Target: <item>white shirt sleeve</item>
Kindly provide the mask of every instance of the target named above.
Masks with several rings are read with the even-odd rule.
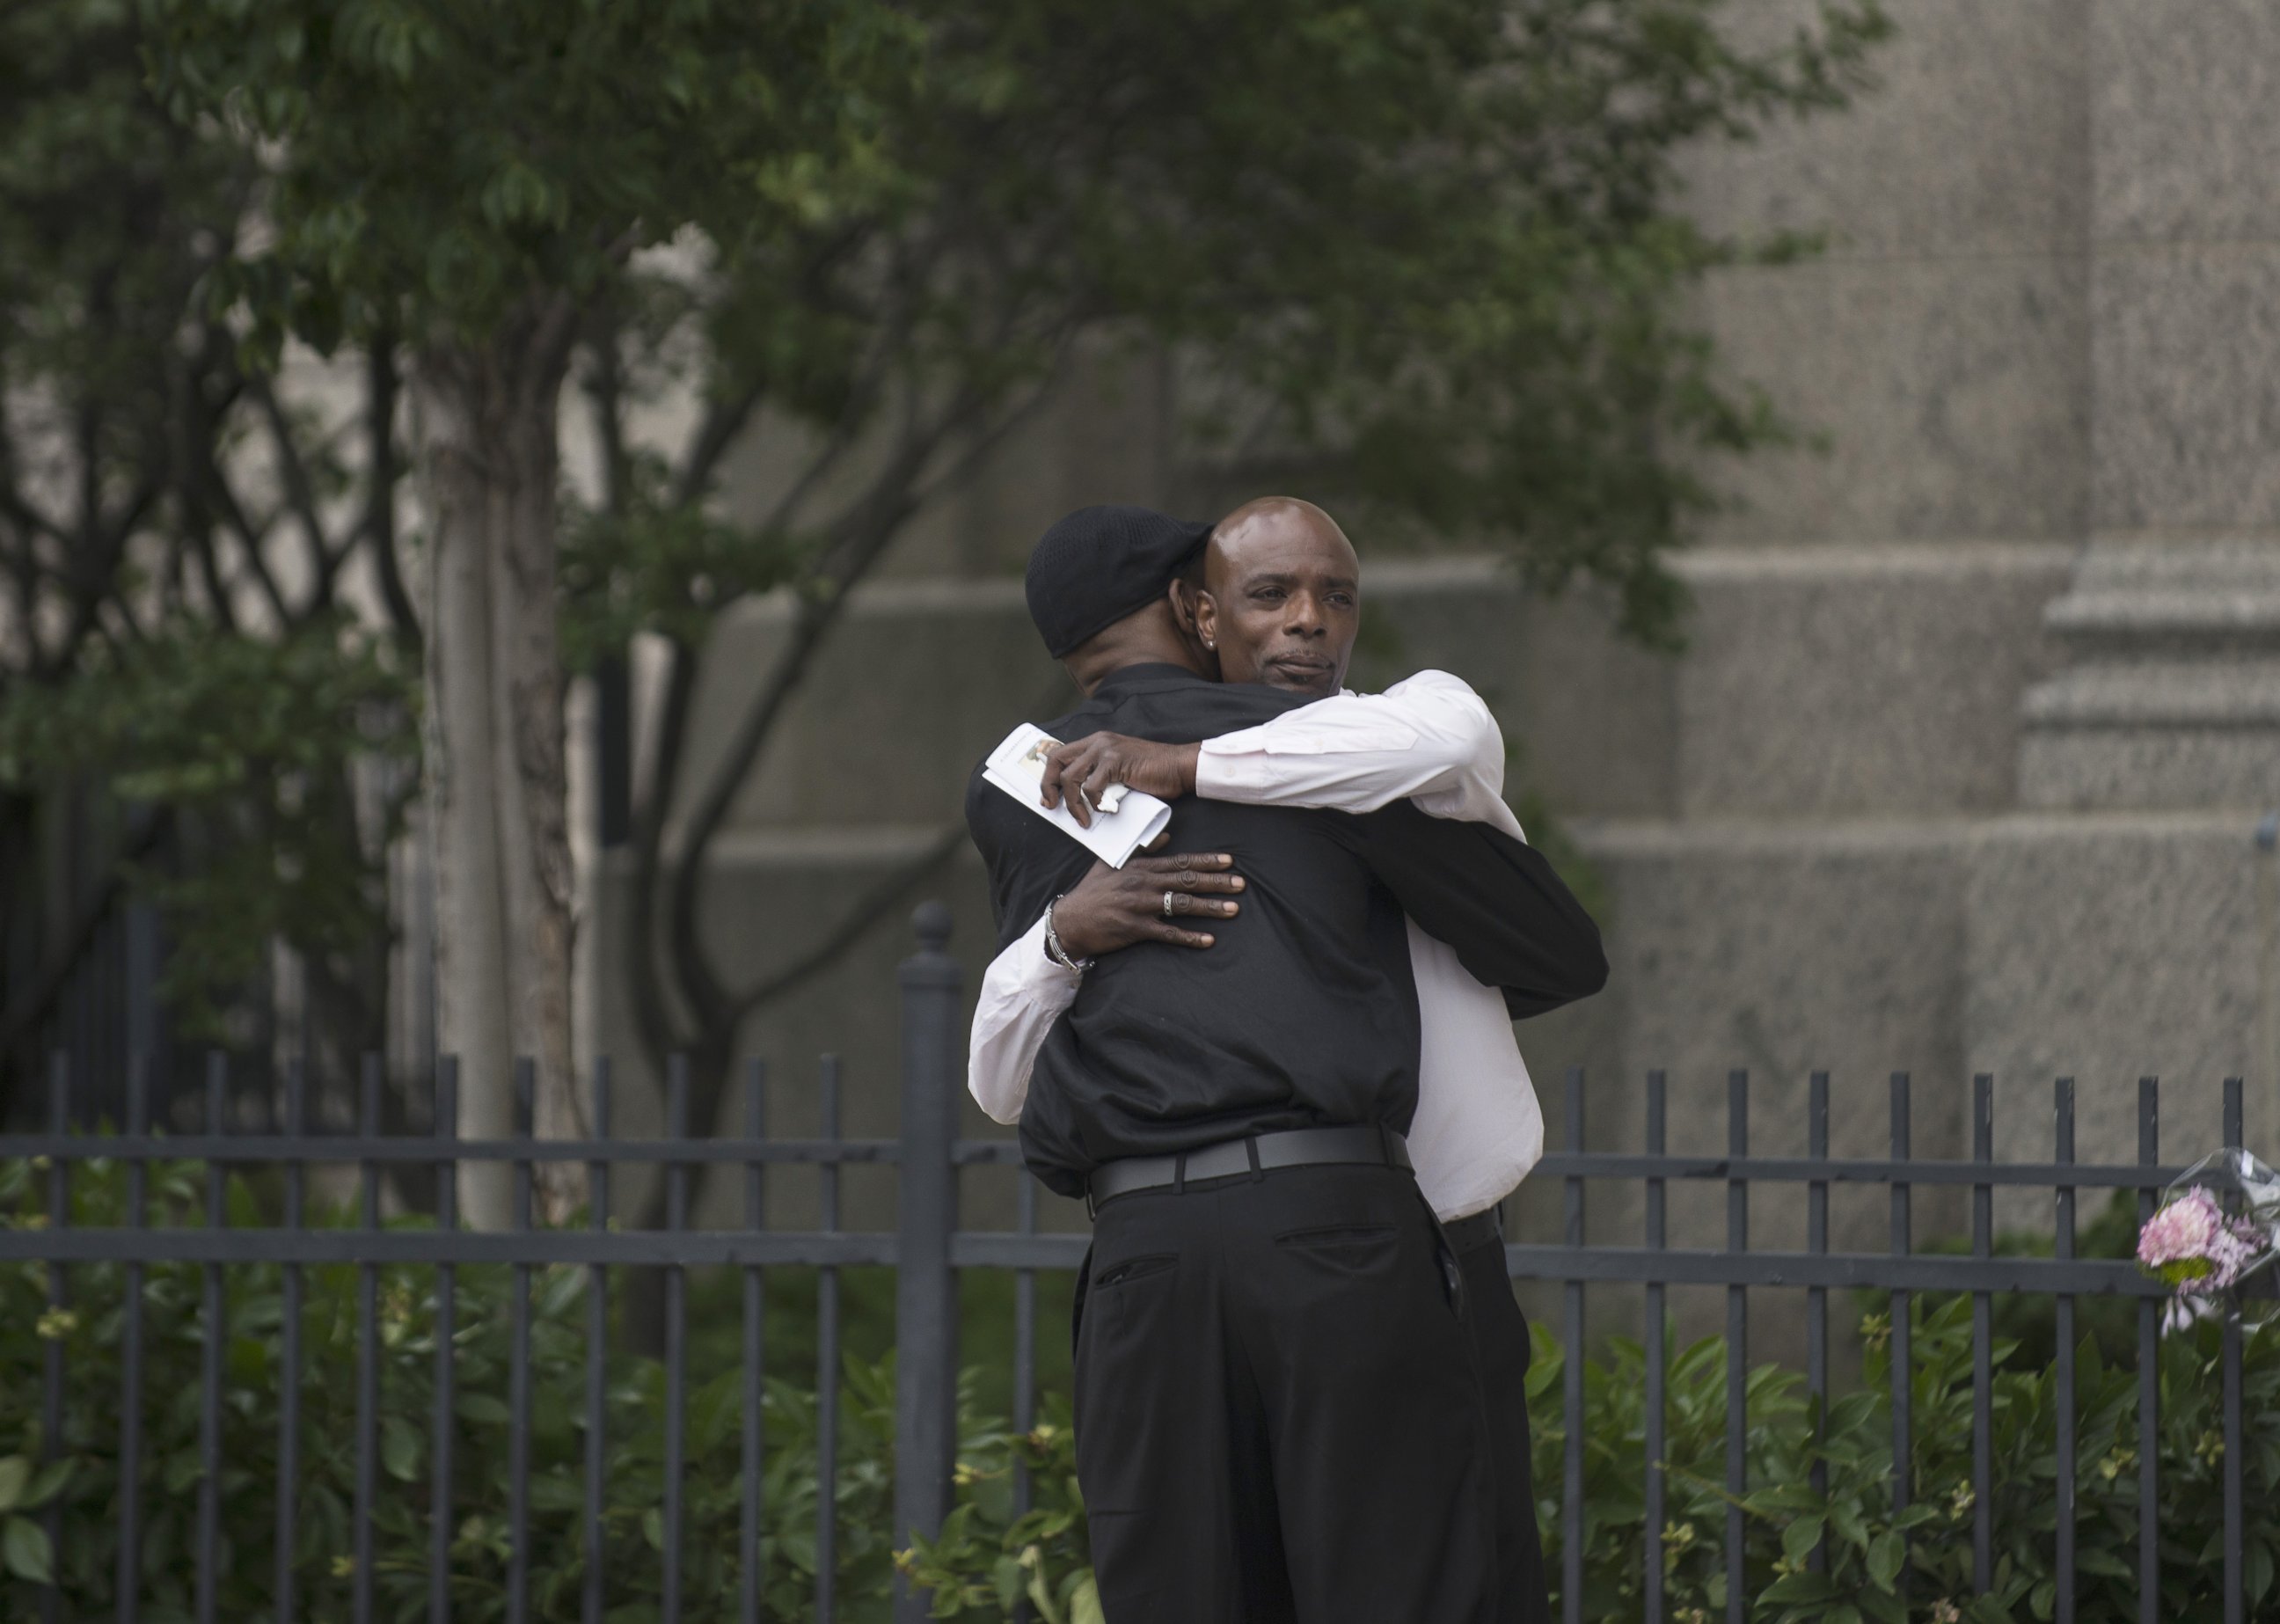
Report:
[[[1082,978],[1053,962],[1044,951],[1044,921],[1041,915],[1028,933],[993,958],[983,975],[969,1040],[969,1090],[990,1119],[1005,1125],[1019,1122],[1036,1056],[1050,1028],[1074,1001]]]
[[[1202,743],[1196,769],[1198,795],[1217,800],[1368,812],[1407,797],[1433,817],[1490,823],[1519,839],[1525,836],[1502,797],[1505,755],[1500,729],[1483,701],[1461,678],[1427,669],[1375,695],[1344,693],[1322,699],[1262,724]]]

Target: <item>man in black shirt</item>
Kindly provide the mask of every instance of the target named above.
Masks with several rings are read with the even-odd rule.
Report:
[[[1048,1186],[1098,1207],[1078,1328],[1079,1458],[1105,1610],[1112,1624],[1154,1620],[1487,1620],[1493,1572],[1481,1399],[1452,1262],[1399,1146],[1416,1099],[1417,1019],[1402,915],[1451,945],[1471,974],[1532,1011],[1596,991],[1606,972],[1592,924],[1537,852],[1484,826],[1432,820],[1405,803],[1361,817],[1182,799],[1170,831],[1176,849],[1226,854],[1247,881],[1241,911],[1208,951],[1143,942],[1099,962],[1039,1052],[1021,1121],[1025,1159]],[[1170,743],[1198,740],[1268,720],[1306,697],[1208,681],[1191,632],[1160,596],[1134,612],[1114,598],[1116,551],[1098,515],[1076,514],[1048,534],[1031,568],[1032,611],[1089,697],[1047,730],[1063,740],[1102,730]],[[989,864],[1000,925],[1017,936],[1091,866],[1086,850],[978,777],[968,796],[968,822]],[[1302,589],[1333,603],[1350,554],[1309,561]],[[1090,547],[1105,563],[1113,621],[1079,560]],[[1142,526],[1141,552],[1169,544],[1126,510],[1105,526]]]

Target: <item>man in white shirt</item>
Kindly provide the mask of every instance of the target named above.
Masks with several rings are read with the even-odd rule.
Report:
[[[1155,795],[1367,813],[1406,797],[1431,816],[1490,823],[1517,839],[1522,831],[1501,795],[1505,760],[1500,729],[1479,696],[1452,674],[1426,670],[1373,697],[1334,690],[1346,650],[1325,649],[1323,620],[1267,579],[1245,579],[1244,539],[1256,527],[1335,524],[1312,504],[1271,498],[1240,508],[1215,528],[1201,588],[1167,581],[1177,614],[1220,664],[1222,679],[1325,695],[1313,704],[1201,743],[1166,744],[1101,732],[1059,747],[1046,765],[1044,797],[1087,824],[1102,792],[1117,782]],[[1529,1338],[1504,1266],[1498,1205],[1541,1156],[1543,1120],[1513,1032],[1506,997],[1472,978],[1451,949],[1410,922],[1406,932],[1421,1020],[1417,1110],[1406,1140],[1419,1187],[1443,1222],[1464,1273],[1475,1347],[1487,1401],[1496,1478],[1499,1624],[1549,1616],[1529,1470],[1525,1389]],[[969,1050],[969,1089],[994,1120],[1019,1121],[1037,1050],[1082,982],[1067,966],[1141,940],[1171,941],[1207,951],[1213,937],[1182,924],[1236,916],[1243,881],[1215,856],[1136,858],[1121,871],[1098,865],[1049,911],[1060,954],[1048,951],[1046,917],[994,959],[983,979]]]

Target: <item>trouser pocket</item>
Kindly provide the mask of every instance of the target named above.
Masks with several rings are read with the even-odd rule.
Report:
[[[1094,1247],[1090,1242],[1076,1274],[1073,1291],[1071,1314],[1071,1355],[1074,1362],[1079,1343],[1084,1308],[1089,1288]]]
[[[1463,1270],[1459,1257],[1439,1219],[1420,1188],[1411,1186],[1418,1206],[1429,1229],[1437,1266],[1440,1275],[1444,1298],[1452,1311],[1460,1320],[1467,1317],[1467,1296]]]

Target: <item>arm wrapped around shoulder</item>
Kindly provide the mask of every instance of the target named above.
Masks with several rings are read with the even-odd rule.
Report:
[[[1608,967],[1598,926],[1540,851],[1490,826],[1432,819],[1406,803],[1355,820],[1364,829],[1366,859],[1419,927],[1448,944],[1474,979],[1501,990],[1514,1019],[1540,1014],[1599,992],[1607,980]]]

